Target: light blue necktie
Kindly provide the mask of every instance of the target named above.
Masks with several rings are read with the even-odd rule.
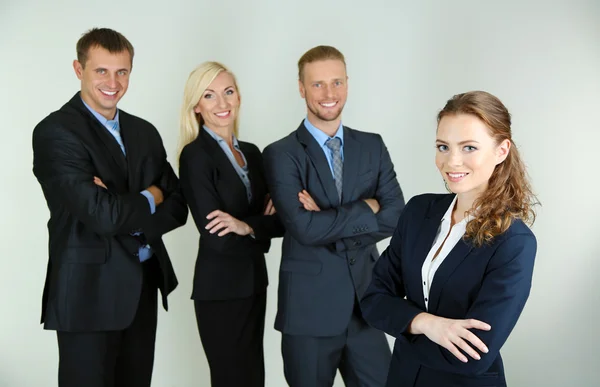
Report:
[[[111,132],[113,132],[113,135],[117,141],[124,155],[126,154],[124,145],[120,132],[120,126],[118,121],[116,120],[108,120],[106,126],[110,127]]]

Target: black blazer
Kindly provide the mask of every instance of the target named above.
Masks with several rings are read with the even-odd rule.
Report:
[[[142,284],[142,267],[137,255],[140,244],[147,242],[153,250],[162,270],[162,276],[159,280],[165,309],[167,309],[167,296],[177,285],[177,280],[161,236],[185,223],[188,211],[182,196],[178,191],[178,180],[167,160],[161,138],[155,126],[120,109],[119,116],[122,137],[127,153],[125,157],[115,139],[83,104],[78,93],[59,110],[50,114],[35,127],[33,134],[33,171],[41,186],[50,211],[49,229],[49,259],[43,297],[42,318],[46,329],[66,331],[97,331],[120,330],[129,326],[135,316]],[[154,183],[163,190],[165,200],[151,216],[148,199],[139,193]],[[95,186],[93,176],[101,177],[108,189]],[[143,239],[130,235],[136,231],[143,231]]]
[[[264,255],[270,249],[270,238],[283,236],[284,230],[276,215],[268,216],[263,215],[268,193],[263,169],[262,156],[258,148],[250,143],[239,141],[239,145],[247,161],[252,190],[252,202],[248,203],[246,188],[230,161],[219,145],[204,129],[200,128],[198,138],[183,148],[180,158],[180,178],[182,190],[200,234],[200,240],[194,276],[192,298],[196,300],[222,300],[248,297],[265,291],[268,284],[266,265]],[[220,237],[207,231],[205,227],[209,222],[205,217],[211,212],[218,209],[248,224],[254,229],[255,237],[238,235],[233,233]]]
[[[397,338],[389,371],[387,386],[425,387],[484,386],[506,386],[503,363],[499,352],[517,322],[529,295],[537,246],[536,239],[530,229],[520,220],[515,220],[506,232],[496,237],[491,244],[475,247],[461,239],[438,268],[432,283],[428,312],[437,316],[454,319],[478,319],[491,325],[491,331],[471,330],[490,350],[486,354],[479,352],[482,360],[475,360],[467,356],[469,362],[463,363],[447,350],[431,341],[424,335],[412,335],[405,332],[416,315],[425,311],[421,271],[423,263],[433,243],[442,218],[454,198],[453,194],[427,194],[412,198],[405,208],[389,246],[382,255],[375,267],[372,282],[362,300],[364,318],[375,327]]]

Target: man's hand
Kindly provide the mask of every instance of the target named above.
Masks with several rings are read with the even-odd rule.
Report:
[[[106,185],[105,185],[99,177],[94,176],[94,183],[99,186],[105,189],[107,189]]]
[[[267,202],[265,206],[264,215],[272,215],[276,213],[276,210],[273,204],[272,200],[269,195],[267,195],[265,201]]]
[[[159,205],[164,201],[164,197],[161,189],[154,185],[150,186],[146,190],[152,194],[154,198],[155,206]]]
[[[364,202],[367,203],[375,215],[376,214],[380,211],[380,205],[376,199],[372,199],[372,198],[370,199],[365,199]]]
[[[320,209],[311,196],[306,190],[303,190],[298,194],[299,200],[304,207],[306,211],[320,211]]]
[[[207,219],[211,220],[205,228],[212,234],[220,230],[222,230],[217,235],[220,237],[232,232],[238,235],[243,236],[248,235],[253,233],[253,229],[246,223],[237,219],[230,215],[220,210],[215,210],[208,215]]]

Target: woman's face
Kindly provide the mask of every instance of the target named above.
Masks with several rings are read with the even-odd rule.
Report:
[[[233,127],[236,118],[238,113],[240,102],[240,98],[235,85],[234,79],[230,73],[222,71],[207,88],[194,108],[194,112],[201,114],[206,126],[214,130],[221,128]]]
[[[489,180],[496,166],[505,160],[508,154],[510,146],[510,140],[505,140],[498,144],[490,134],[490,129],[477,116],[466,114],[443,116],[438,125],[436,144],[436,165],[451,191],[460,195],[467,195],[474,199],[487,189]]]

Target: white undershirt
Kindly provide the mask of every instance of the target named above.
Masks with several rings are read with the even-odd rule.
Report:
[[[422,266],[422,282],[425,306],[428,309],[429,296],[431,285],[437,270],[451,251],[465,234],[467,224],[471,217],[467,217],[451,227],[452,213],[458,197],[456,195],[442,219],[433,244]],[[434,256],[443,242],[443,246],[434,260]]]

